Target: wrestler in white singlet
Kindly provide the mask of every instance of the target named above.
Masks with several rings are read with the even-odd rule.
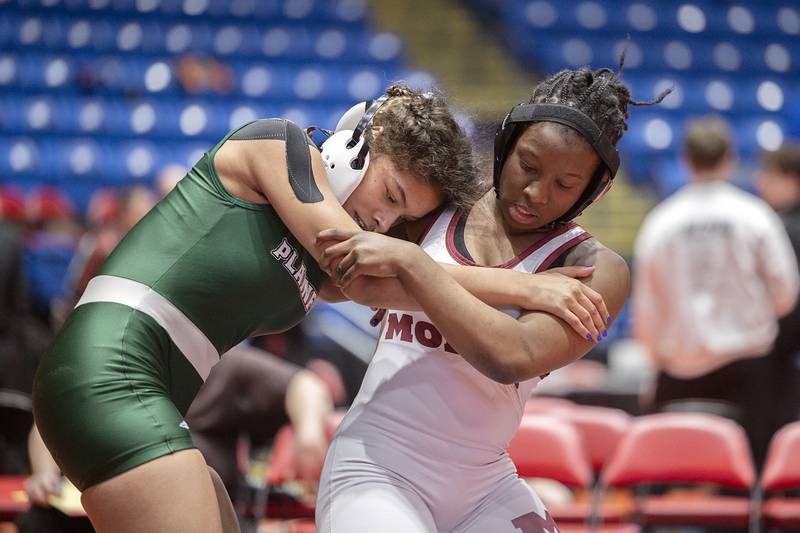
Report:
[[[389,311],[384,319],[379,344],[354,403],[338,429],[326,459],[317,502],[317,525],[320,533],[434,533],[438,532],[507,533],[556,531],[555,525],[537,495],[517,475],[514,465],[505,450],[520,424],[526,400],[540,378],[505,386],[486,377],[457,355],[423,312]],[[518,257],[498,267],[533,273],[549,268],[555,260],[591,235],[573,222],[552,231]],[[463,246],[463,216],[450,208],[439,214],[419,244],[426,253],[439,263],[472,264]],[[508,313],[516,318],[520,311],[509,309]]]

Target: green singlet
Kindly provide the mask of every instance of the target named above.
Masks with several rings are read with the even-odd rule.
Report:
[[[182,416],[220,355],[249,336],[284,331],[301,321],[314,303],[322,275],[315,260],[290,233],[271,206],[250,203],[232,196],[224,189],[212,162],[217,151],[236,129],[202,157],[169,195],[159,202],[123,239],[92,281],[40,363],[33,390],[35,423],[63,473],[81,490],[168,453],[194,447]]]

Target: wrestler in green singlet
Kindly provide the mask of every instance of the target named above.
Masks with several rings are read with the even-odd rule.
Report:
[[[40,365],[33,395],[38,427],[58,463],[80,490],[166,453],[194,447],[182,417],[219,355],[252,335],[284,331],[302,320],[314,302],[322,276],[315,259],[296,241],[271,206],[249,203],[227,193],[214,168],[214,155],[235,130],[202,157],[181,182],[120,243],[90,285]]]

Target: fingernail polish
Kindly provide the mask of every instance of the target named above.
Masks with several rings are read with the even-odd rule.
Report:
[[[610,323],[612,321],[612,317],[610,315],[606,317],[608,318],[606,319],[607,323]]]
[[[592,340],[593,337],[592,337],[591,333],[587,333],[586,335],[586,339],[588,340]]]
[[[608,332],[609,331],[605,330],[602,335],[603,338],[607,337],[608,333]]]

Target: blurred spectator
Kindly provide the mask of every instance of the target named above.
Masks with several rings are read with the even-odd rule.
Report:
[[[187,54],[178,59],[176,67],[176,76],[179,83],[186,92],[191,95],[210,93],[221,95],[228,95],[232,90],[234,77],[231,69],[216,59],[209,57],[203,57]]]
[[[53,496],[61,495],[65,482],[59,469],[43,442],[35,425],[31,430],[28,442],[28,449],[31,465],[31,475],[26,479],[25,490],[32,505],[28,510],[17,518],[17,526],[20,533],[86,533],[94,531],[89,519],[84,516],[72,517],[51,506],[49,499]]]
[[[0,220],[6,232],[14,230],[20,231],[25,221],[25,211],[24,200],[21,192],[17,189],[0,185]]]
[[[334,404],[344,399],[344,386],[334,366],[313,359],[305,371],[262,350],[241,345],[226,353],[213,369],[189,409],[186,419],[194,440],[209,465],[219,473],[233,501],[237,499],[241,487],[242,473],[237,462],[237,444],[241,436],[247,437],[252,446],[269,444],[282,426],[290,422],[295,432],[295,475],[313,486],[318,482],[328,444],[324,424]]]
[[[0,370],[0,388],[8,388],[29,394],[37,358],[30,353],[29,333],[35,325],[30,312],[29,290],[24,270],[23,249],[20,239],[20,229],[24,220],[24,210],[22,196],[16,190],[0,187]]]
[[[768,414],[771,418],[769,433],[773,434],[784,425],[800,418],[800,373],[798,369],[800,362],[800,305],[796,305],[794,309],[779,321],[779,331],[770,358],[771,377],[769,383],[768,391],[771,395]],[[774,152],[767,152],[762,156],[760,172],[757,177],[756,185],[763,198],[779,213],[794,248],[796,257],[800,257],[800,144],[787,144]]]
[[[40,187],[29,192],[25,199],[24,208],[27,221],[33,229],[42,229],[49,232],[61,232],[74,234],[78,228],[75,219],[75,208],[71,200],[61,189],[54,187]]]
[[[89,200],[86,213],[86,223],[88,231],[95,231],[105,226],[114,224],[119,216],[120,204],[117,192],[113,189],[106,188],[96,190],[92,195]]]
[[[116,195],[111,190],[98,190],[91,198],[87,214],[88,230],[80,240],[77,250],[70,264],[68,273],[65,279],[64,304],[62,315],[72,309],[85,289],[89,281],[97,272],[107,257],[123,237],[155,204],[155,195],[144,186],[133,186]],[[61,316],[62,321],[65,316]]]
[[[691,175],[689,183],[654,209],[644,221],[635,246],[635,277],[633,297],[633,333],[651,356],[658,372],[653,401],[655,409],[664,409],[669,402],[691,399],[717,400],[732,407],[747,431],[757,461],[764,457],[767,437],[764,418],[767,369],[765,356],[771,348],[778,330],[777,321],[794,307],[800,283],[795,256],[781,221],[767,203],[727,183],[736,166],[728,125],[719,118],[706,118],[689,122],[685,139],[685,155]]]
[[[25,270],[28,278],[33,312],[44,324],[50,325],[52,303],[63,295],[63,281],[77,244],[80,227],[77,223],[73,204],[63,191],[54,187],[42,187],[29,192],[25,200],[25,211],[28,229],[24,242],[25,252]]]

